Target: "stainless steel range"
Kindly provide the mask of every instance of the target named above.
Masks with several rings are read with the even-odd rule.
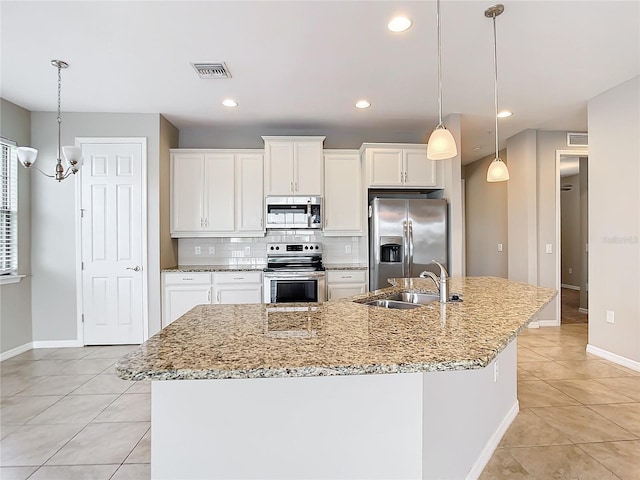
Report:
[[[315,243],[299,243],[283,244],[267,244],[267,266],[264,270],[264,303],[320,302],[325,301],[325,274],[322,262],[322,245]]]

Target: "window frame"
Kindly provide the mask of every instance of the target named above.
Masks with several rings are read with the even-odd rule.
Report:
[[[1,159],[0,157],[0,224],[0,271],[0,285],[19,282],[24,275],[18,275],[19,262],[18,255],[18,229],[19,225],[18,212],[18,165],[16,147],[16,143],[0,136]]]

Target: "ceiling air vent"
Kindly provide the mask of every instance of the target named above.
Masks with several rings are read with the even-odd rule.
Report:
[[[567,133],[567,146],[573,146],[588,147],[588,133]]]
[[[198,74],[202,79],[216,79],[231,78],[231,74],[224,63],[192,63],[192,65]]]

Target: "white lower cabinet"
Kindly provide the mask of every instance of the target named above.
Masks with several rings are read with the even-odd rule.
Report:
[[[336,300],[364,293],[367,291],[366,270],[330,270],[326,272],[327,290],[327,300]]]
[[[253,304],[262,302],[262,272],[217,272],[207,273],[199,272],[195,273],[185,272],[164,272],[163,277],[163,291],[162,324],[163,328],[187,312],[196,305],[207,304]]]
[[[205,304],[210,304],[212,299],[212,273],[180,273],[168,272],[163,274],[163,291],[162,327],[165,327],[187,312],[196,305]]]
[[[225,272],[223,273],[214,273],[214,303],[223,304],[249,304],[262,303],[262,272]]]

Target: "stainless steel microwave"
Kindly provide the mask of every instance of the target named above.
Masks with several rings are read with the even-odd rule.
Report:
[[[266,198],[266,229],[322,229],[322,197],[282,197],[270,196]]]

